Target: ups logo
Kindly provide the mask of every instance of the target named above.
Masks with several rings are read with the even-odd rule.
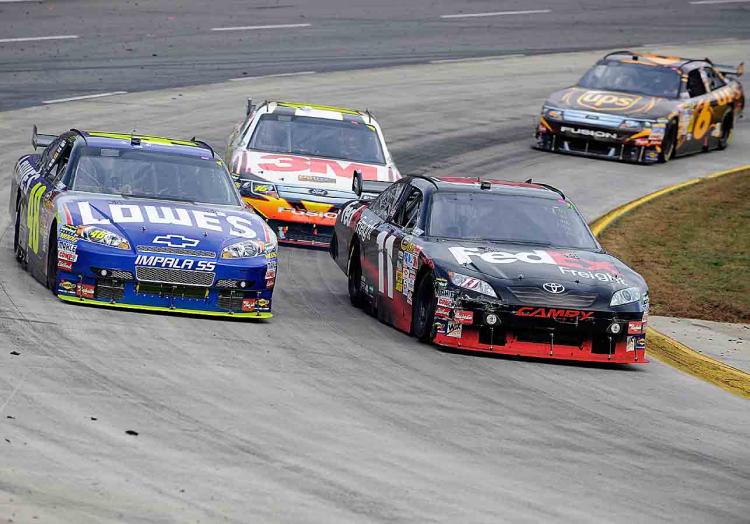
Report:
[[[579,105],[592,109],[603,111],[624,111],[633,107],[643,97],[635,95],[619,95],[594,91],[587,91],[580,95],[577,101]]]

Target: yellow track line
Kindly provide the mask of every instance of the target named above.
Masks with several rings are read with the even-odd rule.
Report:
[[[647,342],[648,354],[653,356],[659,360],[689,374],[718,386],[727,391],[745,398],[750,398],[750,374],[702,354],[652,328],[647,329]],[[708,180],[744,171],[750,170],[750,165],[745,165],[737,168],[716,172],[702,178],[696,178],[670,186],[644,196],[617,208],[596,219],[590,226],[595,236],[600,236],[603,231],[615,221],[639,206],[666,194]]]

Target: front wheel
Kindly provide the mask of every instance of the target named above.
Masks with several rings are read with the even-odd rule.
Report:
[[[359,256],[359,250],[357,244],[352,249],[349,258],[347,276],[348,274],[348,292],[351,304],[356,307],[361,307],[363,302],[361,290],[361,266]]]
[[[717,146],[717,150],[722,150],[726,149],[731,142],[733,135],[733,125],[734,123],[733,114],[730,110],[725,116],[722,122],[722,135]]]
[[[664,137],[662,141],[661,154],[660,152],[659,160],[663,163],[669,162],[674,156],[676,146],[677,126],[677,121],[672,121],[667,126]]]
[[[433,331],[434,317],[436,304],[437,303],[433,279],[431,275],[426,275],[421,281],[414,298],[412,321],[412,330],[415,336],[422,342],[431,342],[434,336]]]
[[[20,263],[23,264],[25,257],[24,253],[20,245],[20,206],[17,206],[16,214],[15,219],[14,236],[13,247],[16,260]]]
[[[58,262],[56,230],[56,225],[54,225],[50,234],[48,249],[47,264],[47,285],[53,294],[57,296],[57,274]]]

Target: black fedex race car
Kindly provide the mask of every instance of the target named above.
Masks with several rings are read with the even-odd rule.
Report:
[[[714,149],[725,149],[730,142],[735,123],[741,117],[744,106],[744,92],[738,78],[744,71],[743,63],[736,67],[715,65],[708,59],[691,59],[618,51],[607,55],[586,72],[576,85],[552,94],[543,106],[536,132],[536,144],[539,149],[644,163],[665,162],[676,156]]]
[[[458,177],[411,177],[393,183],[372,201],[354,201],[343,208],[336,221],[330,254],[348,277],[349,294],[353,305],[368,307],[378,318],[423,340],[458,349],[544,358],[622,363],[645,363],[645,327],[648,308],[648,289],[642,277],[602,250],[574,205],[552,186]]]

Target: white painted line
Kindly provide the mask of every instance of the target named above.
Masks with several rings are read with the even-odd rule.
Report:
[[[53,36],[27,37],[12,38],[8,38],[0,39],[0,43],[13,42],[40,41],[45,40],[73,39],[79,38],[78,35],[55,35]]]
[[[127,91],[116,91],[114,92],[110,92],[87,95],[76,96],[72,97],[57,99],[42,101],[43,104],[52,104],[73,101],[89,99],[93,99],[111,96],[127,94]]]
[[[300,76],[307,75],[311,75],[317,73],[314,71],[300,71],[302,72],[281,73],[256,76],[252,76],[233,78],[229,79],[229,81],[241,81],[267,78],[286,77]]]
[[[445,19],[467,18],[480,17],[488,17],[512,15],[537,14],[549,13],[552,10],[546,9],[541,10],[533,10],[513,11],[491,12],[477,13],[459,14],[441,15],[440,18]]]
[[[247,26],[225,27],[217,27],[210,29],[213,31],[238,31],[251,30],[274,29],[295,28],[308,27],[312,26],[308,22],[303,24],[289,24],[267,25]]]
[[[432,60],[428,62],[431,64],[456,63],[466,62],[470,62],[489,61],[506,59],[513,58],[523,57],[527,55],[521,54],[510,54],[506,55],[496,55],[480,57],[463,58],[451,59],[442,59]]]
[[[696,0],[688,2],[693,5],[704,5],[719,4],[742,3],[746,3],[750,2],[750,0]]]

